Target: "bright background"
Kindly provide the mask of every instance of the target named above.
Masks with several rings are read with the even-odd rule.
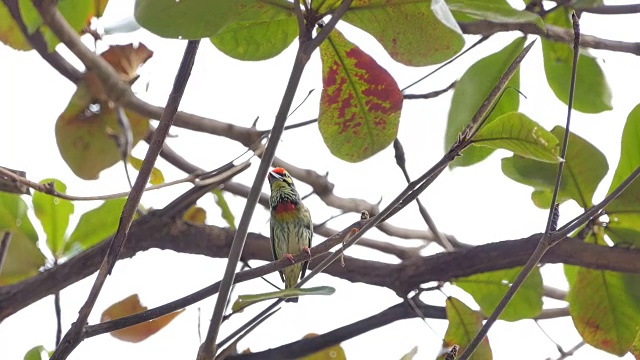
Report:
[[[83,181],[76,177],[61,159],[54,139],[54,123],[76,88],[43,61],[35,51],[19,52],[0,44],[0,112],[3,130],[0,134],[0,165],[26,171],[29,179],[36,181],[54,176],[67,184],[70,195],[95,195],[112,193],[128,189],[121,163],[101,173],[99,181]],[[530,199],[531,189],[507,179],[500,171],[500,159],[511,154],[497,150],[489,159],[476,166],[445,171],[421,197],[441,231],[455,236],[462,242],[477,244],[524,237],[543,230],[548,212],[535,208]],[[204,39],[180,109],[185,111],[248,127],[259,115],[258,129],[270,128],[286,85],[297,42],[276,58],[260,62],[239,62],[222,54]],[[310,332],[323,333],[379,312],[401,301],[392,291],[320,275],[308,286],[329,285],[338,289],[333,296],[304,298],[297,304],[285,304],[282,310],[241,342],[239,348],[258,351],[291,342]],[[199,256],[178,254],[170,251],[151,250],[119,262],[100,295],[89,322],[96,323],[105,307],[137,292],[146,306],[154,307],[191,293],[221,278],[226,261]],[[333,157],[324,145],[315,125],[285,132],[276,155],[297,166],[328,174],[338,196],[362,198],[384,206],[405,187],[405,181],[395,163],[392,146],[362,163],[350,164]],[[638,103],[639,61],[634,55],[594,50],[613,90],[613,110],[593,116],[574,112],[571,130],[591,142],[607,155],[610,171],[596,194],[596,200],[605,196],[618,160],[620,135],[628,113]],[[140,344],[129,344],[104,335],[84,341],[72,354],[69,359],[158,358],[194,358],[199,345],[198,325],[204,338],[215,300],[210,298],[188,308],[166,328]],[[397,322],[343,343],[348,359],[397,359],[418,345],[417,359],[433,359],[439,352],[447,321],[411,319]],[[452,91],[433,100],[405,100],[399,134],[406,153],[408,170],[413,177],[419,176],[442,156],[444,132]],[[153,104],[165,105],[186,42],[162,39],[142,30],[128,34],[108,36],[98,45],[101,52],[108,45],[141,41],[155,54],[140,70],[141,77],[133,88],[140,97]],[[56,329],[52,295],[6,319],[0,325],[0,359],[21,359],[28,349],[39,344],[53,350]],[[520,101],[520,110],[548,129],[565,123],[566,106],[556,99],[546,83],[539,40],[522,64],[521,91],[528,97]],[[488,334],[495,359],[542,359],[559,357],[556,347],[530,319],[512,323],[498,322]],[[206,169],[214,169],[245,151],[237,142],[173,127],[169,145],[192,162]],[[475,61],[502,48],[520,33],[498,35],[408,92],[421,93],[441,89],[460,76]],[[409,68],[394,62],[370,35],[342,23],[337,27],[372,56],[395,77],[401,88],[430,72],[432,68]],[[636,16],[600,16],[584,14],[581,23],[583,33],[609,39],[640,42]],[[303,100],[310,89],[316,91],[288,121],[288,125],[317,117],[321,85],[321,64],[317,52],[306,68],[294,105]],[[76,318],[94,280],[94,275],[61,291],[63,334]],[[581,340],[569,317],[540,322],[544,330],[567,351]],[[142,201],[146,207],[160,208],[189,188],[187,184],[145,194]],[[132,13],[133,1],[111,0],[101,24],[110,25]],[[416,229],[427,229],[413,203],[389,221],[395,225]],[[547,265],[542,268],[545,284],[567,289],[561,265]],[[317,224],[338,212],[328,208],[315,196],[306,201]],[[224,324],[221,339],[262,309],[256,305]],[[258,207],[249,231],[268,234],[268,212]],[[199,202],[208,210],[208,223],[225,226],[210,194]],[[356,246],[348,251],[352,255],[396,263],[396,258]],[[271,290],[270,286],[259,279],[238,286],[233,295]],[[573,359],[606,359],[615,357],[585,345]],[[100,202],[75,202],[75,214],[68,228],[72,230],[81,214],[98,206]],[[161,159],[157,165],[169,181],[185,176]],[[449,284],[443,291],[478,309],[472,298]],[[561,224],[581,211],[573,202],[561,206]],[[329,226],[340,230],[360,216],[356,213],[333,220]],[[245,200],[226,195],[238,222]],[[445,296],[437,291],[422,296],[427,303],[444,305]],[[235,180],[250,185],[258,166],[253,166]],[[82,65],[61,45],[58,49],[80,69]],[[134,149],[134,155],[142,159],[147,148],[144,143]],[[562,307],[564,303],[545,299],[545,307]],[[366,235],[376,239],[387,239],[375,229]],[[411,246],[421,245],[419,241],[393,240]],[[430,245],[423,254],[441,251],[436,245]],[[311,188],[298,182],[302,196]],[[279,284],[278,276],[272,273],[268,278]],[[478,38],[467,37],[467,46]],[[93,46],[92,39],[85,38],[87,46]],[[36,223],[42,241],[46,238]]]

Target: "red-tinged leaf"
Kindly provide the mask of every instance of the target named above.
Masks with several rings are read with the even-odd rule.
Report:
[[[62,157],[76,175],[85,180],[97,179],[101,171],[115,164],[122,159],[117,145],[114,136],[122,131],[117,122],[116,111],[104,103],[95,109],[90,106],[93,98],[86,86],[81,84],[76,91],[67,107],[57,120],[55,129],[57,144]],[[149,129],[148,120],[134,112],[126,111],[134,138],[133,146],[145,136]]]
[[[21,50],[25,51],[31,49],[31,46],[25,37],[9,10],[1,0],[0,3],[0,42],[1,42],[17,50]]]
[[[152,320],[129,327],[111,332],[111,335],[120,340],[124,341],[137,343],[147,338],[156,333],[167,325],[177,316],[185,310],[183,309],[174,312]],[[103,312],[101,318],[101,322],[105,322],[126,316],[134,314],[147,310],[147,307],[141,305],[138,294],[134,294],[112,305]]]
[[[449,324],[445,336],[443,344],[443,349],[449,349],[454,345],[460,346],[459,353],[463,353],[474,337],[481,328],[483,319],[481,315],[468,307],[461,301],[450,296],[446,301],[446,311]],[[488,339],[486,336],[469,359],[474,360],[492,360],[492,354]],[[446,352],[438,358],[439,359],[444,359]]]
[[[136,48],[131,44],[110,46],[108,50],[100,54],[116,71],[124,82],[132,82],[136,79],[138,68],[153,56],[153,52],[141,42]],[[108,99],[101,82],[95,73],[90,71],[84,74],[84,81],[87,85],[91,93],[98,99],[106,102]]]
[[[340,32],[334,29],[327,39],[322,43],[320,50],[323,67],[323,85],[318,122],[319,128],[325,142],[332,154],[341,159],[351,162],[358,162],[368,158],[387,147],[396,138],[403,101],[403,97],[393,77],[372,58],[355,45],[347,40]]]

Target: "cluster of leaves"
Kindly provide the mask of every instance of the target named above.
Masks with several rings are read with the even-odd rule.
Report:
[[[507,177],[534,188],[532,199],[536,207],[549,208],[558,161],[566,161],[558,200],[574,200],[585,209],[593,205],[593,195],[609,168],[605,157],[596,147],[574,133],[569,133],[570,147],[565,159],[559,159],[559,144],[566,131],[561,126],[548,131],[519,110],[519,97],[516,91],[506,90],[467,150],[451,167],[476,165],[500,147],[515,154],[502,160],[502,171]],[[353,163],[369,158],[392,143],[397,134],[404,97],[391,74],[336,29],[320,47],[324,80],[318,120],[319,131],[331,152],[339,158]],[[449,60],[464,47],[464,38],[458,24],[480,20],[570,27],[568,6],[560,6],[543,18],[532,12],[516,10],[505,1],[457,0],[408,1],[354,0],[342,20],[365,31],[378,40],[393,59],[408,66],[427,66]],[[294,41],[299,31],[293,3],[285,0],[189,1],[161,0],[136,0],[135,17],[142,26],[162,37],[189,39],[208,38],[221,52],[240,60],[264,60],[278,55]],[[587,343],[619,356],[629,351],[637,335],[640,321],[640,277],[633,275],[567,266],[567,277],[571,286],[567,300],[576,328]],[[97,75],[87,71],[55,126],[60,154],[78,177],[95,180],[101,171],[127,158],[133,166],[141,166],[138,158],[124,157],[115,138],[125,131],[117,120],[117,110],[108,98]],[[124,200],[111,200],[84,215],[68,237],[65,233],[74,208],[71,202],[40,193],[33,195],[33,207],[47,237],[46,243],[55,261],[83,250],[114,233]],[[472,65],[458,81],[452,100],[445,137],[447,151],[505,70],[525,46],[524,36]],[[37,273],[45,265],[45,257],[37,246],[37,234],[28,218],[26,204],[18,195],[0,194],[0,230],[14,233],[0,280],[0,284],[14,283]],[[605,209],[608,221],[599,218],[582,231],[586,240],[606,247],[605,235],[616,245],[637,245],[640,231],[639,183],[635,183]],[[30,0],[16,0],[21,19],[16,19],[6,1],[0,3],[0,41],[17,49],[27,50],[31,48],[20,28],[22,24],[29,35],[40,34],[51,52],[59,41],[45,25]],[[603,72],[595,59],[585,52],[579,55],[574,109],[588,114],[611,110],[611,93]],[[490,314],[520,269],[509,269],[454,280],[456,284],[474,297],[484,315]],[[567,45],[542,39],[542,51],[547,82],[557,98],[567,104],[570,84],[572,49]],[[482,317],[457,299],[449,298],[445,306],[450,323],[443,346],[459,344],[463,349],[481,325]],[[536,268],[501,317],[508,322],[536,316],[542,309],[542,277]],[[622,138],[622,154],[609,191],[617,186],[640,162],[640,147],[636,135],[640,129],[640,105],[629,114]],[[127,83],[135,81],[137,68],[153,55],[143,44],[113,47],[101,55]],[[93,17],[101,17],[107,1],[65,0],[57,7],[76,31],[81,32]],[[313,1],[304,16],[319,22],[338,8],[340,0]],[[133,145],[148,133],[148,119],[127,110]],[[122,301],[130,310],[115,308],[113,318],[143,309],[135,296]],[[487,339],[476,352],[476,358],[491,358]],[[195,208],[186,215],[193,222],[205,221],[201,209]],[[509,82],[509,88],[520,88],[519,72]],[[221,193],[215,195],[223,211],[226,205]],[[228,210],[224,218],[234,228],[233,216]],[[54,179],[56,190],[66,191],[62,183]],[[159,173],[153,182],[164,182]]]

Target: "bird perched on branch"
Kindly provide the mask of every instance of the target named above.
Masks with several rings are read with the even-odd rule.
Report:
[[[309,211],[302,202],[291,177],[285,169],[279,167],[272,170],[268,175],[271,190],[271,194],[269,202],[271,214],[270,225],[270,235],[274,259],[278,260],[285,257],[294,262],[292,255],[304,250],[311,256],[310,250],[313,231],[313,225]],[[280,277],[285,284],[285,288],[293,288],[299,279],[304,277],[308,266],[308,260],[288,267],[280,271]],[[298,297],[285,299],[288,302],[298,302]]]

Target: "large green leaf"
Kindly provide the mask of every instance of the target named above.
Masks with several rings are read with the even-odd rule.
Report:
[[[480,20],[485,20],[502,23],[533,23],[543,28],[544,23],[541,17],[534,13],[529,11],[515,9],[505,0],[448,0],[447,3],[457,21],[462,22],[468,22]]]
[[[618,213],[614,214],[609,214],[609,221],[606,223],[605,232],[609,237],[613,243],[621,245],[640,247],[640,213]]]
[[[70,216],[74,211],[74,204],[70,201],[39,192],[36,192],[33,196],[33,203],[35,215],[40,221],[47,237],[47,245],[56,259],[62,254],[64,247],[65,239],[65,235],[68,225]],[[66,185],[57,179],[46,179],[40,182],[43,184],[53,183],[57,192],[62,193],[66,193]]]
[[[478,61],[465,72],[456,85],[452,99],[445,136],[445,151],[448,151],[457,140],[460,133],[467,125],[507,68],[522,50],[525,42],[525,37],[519,37],[500,51]],[[518,69],[509,82],[508,86],[491,114],[486,121],[485,126],[501,115],[518,110],[519,104],[519,94],[509,87],[517,89],[520,85],[519,78],[519,71]],[[495,149],[480,147],[469,147],[449,166],[469,166],[481,161],[490,155]]]
[[[449,324],[444,337],[443,348],[449,348],[455,345],[460,346],[459,354],[465,350],[473,338],[478,332],[482,326],[483,317],[478,313],[472,310],[461,301],[450,296],[446,301],[446,311]],[[485,337],[470,358],[470,360],[492,360],[492,354],[488,339],[489,338]],[[443,354],[439,359],[445,358]]]
[[[266,1],[254,0],[183,0],[179,1],[173,0],[136,0],[134,14],[137,22],[146,29],[160,36],[169,38],[196,39],[215,36],[227,26],[239,26],[235,22],[259,21],[263,14],[267,20],[273,15],[272,11],[267,9],[275,6]],[[277,1],[277,6],[283,6],[283,1]]]
[[[477,274],[468,277],[456,279],[455,284],[473,296],[480,307],[483,314],[488,317],[491,314],[522,269],[521,267]],[[542,309],[543,284],[542,277],[537,266],[531,273],[500,316],[500,320],[513,321],[532,318],[538,315]]]
[[[93,96],[85,85],[80,85],[72,97],[66,108],[58,118],[55,129],[58,148],[62,157],[76,175],[83,179],[90,180],[98,178],[101,171],[112,166],[122,160],[121,155],[113,135],[122,132],[117,122],[117,115],[115,110],[104,103],[97,111],[92,111],[90,106]],[[133,134],[134,145],[148,133],[148,120],[136,113],[129,111],[125,111],[130,123]]]
[[[622,134],[620,158],[609,190],[609,193],[624,181],[640,164],[640,103],[629,114]],[[636,180],[605,208],[609,214],[621,212],[626,213],[640,213],[640,180]]]
[[[4,264],[0,273],[0,285],[6,285],[17,282],[24,279],[37,274],[40,267],[44,265],[45,260],[44,256],[37,246],[38,236],[27,215],[27,204],[21,199],[19,195],[0,192],[0,238],[8,231],[12,233]]]
[[[17,50],[21,50],[25,51],[31,49],[31,46],[25,37],[20,28],[6,6],[3,1],[0,1],[0,42],[1,42]]]
[[[252,7],[241,13],[234,21],[223,28],[214,36],[209,39],[220,51],[231,57],[242,60],[262,60],[274,57],[287,48],[298,35],[298,28],[297,21],[291,7],[291,3],[284,0],[269,1],[270,4],[278,4],[278,6]]]
[[[337,157],[346,161],[357,162],[369,158],[391,144],[396,138],[403,101],[402,95],[393,77],[372,58],[348,40],[335,29],[321,45],[320,50],[323,67],[323,84],[318,121],[318,125],[324,141],[331,152]]]
[[[551,133],[522,113],[516,112],[512,112],[503,115],[497,118],[492,122],[482,127],[472,140],[474,145],[484,146],[496,149],[500,148],[514,152],[514,154],[533,159],[547,162],[556,163],[559,161],[558,153],[559,155],[558,139]]]
[[[31,349],[25,354],[24,359],[25,360],[43,360],[42,353],[46,354],[45,355],[44,359],[49,359],[51,354],[43,347],[45,346],[39,345],[41,346],[36,346]]]
[[[575,200],[582,208],[588,208],[592,206],[593,196],[599,184],[608,171],[608,165],[605,156],[592,144],[577,135],[570,133],[569,138],[569,146],[567,150],[566,159],[558,196],[558,203],[571,199]],[[534,187],[535,191],[531,195],[535,205],[541,208],[549,208],[557,171],[557,165],[528,159],[518,156],[502,159],[502,171],[508,177],[517,182]],[[564,136],[564,127],[557,126],[551,132],[560,142]]]
[[[95,12],[94,2],[85,0],[66,0],[57,2],[57,8],[74,30],[79,33],[90,21]],[[43,21],[31,0],[18,0],[21,15],[29,33],[39,30],[48,46],[48,51],[52,52],[60,41],[46,25],[43,25]]]
[[[568,293],[569,309],[575,326],[585,342],[604,351],[621,356],[628,352],[638,332],[640,325],[640,275],[634,274],[628,274],[584,268],[579,268],[574,285]]]
[[[409,66],[425,66],[440,63],[451,58],[464,47],[464,39],[461,31],[447,6],[443,0],[427,0],[423,1],[407,0],[354,0],[350,8],[344,15],[342,20],[364,30],[376,38],[394,60]],[[321,4],[318,11],[322,12],[336,8],[342,3],[338,0],[328,0]]]
[[[88,248],[103,240],[109,236],[114,234],[117,229],[120,218],[126,200],[126,198],[107,200],[100,206],[83,214],[80,219],[76,227],[71,234],[65,246],[64,253],[69,256],[74,253]]]
[[[595,58],[585,53],[581,53],[579,57],[576,78],[573,108],[584,113],[598,113],[612,109],[611,99],[612,95],[604,73]],[[573,50],[568,44],[549,41],[542,38],[542,45],[545,71],[548,84],[558,99],[568,105],[572,66]],[[549,13],[546,18],[546,23],[567,28],[571,28],[571,24],[567,8],[562,7],[557,10]]]

